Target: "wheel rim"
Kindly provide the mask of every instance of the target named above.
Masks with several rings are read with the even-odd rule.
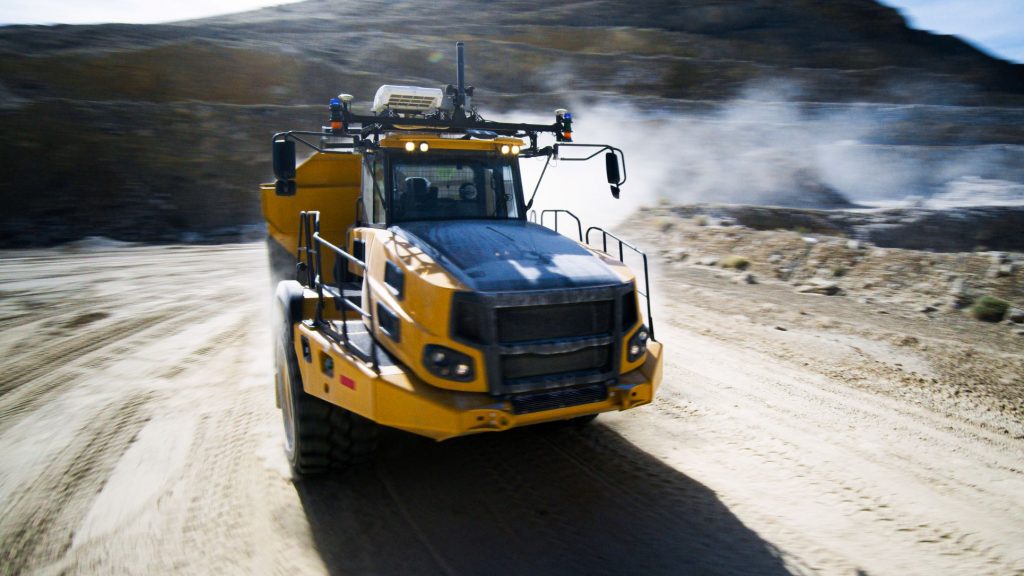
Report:
[[[279,348],[276,358],[277,369],[276,378],[279,394],[282,401],[282,412],[285,436],[285,450],[290,455],[294,452],[295,432],[295,421],[294,406],[292,388],[288,372],[287,360],[284,351]]]

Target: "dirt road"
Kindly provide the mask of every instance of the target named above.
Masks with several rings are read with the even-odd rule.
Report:
[[[691,285],[664,282],[657,334],[670,350],[664,384],[653,406],[604,416],[588,428],[543,427],[436,443],[395,432],[385,434],[375,465],[348,476],[292,482],[282,453],[280,419],[272,398],[267,276],[263,245],[125,248],[87,245],[1,255],[0,280],[0,573],[79,574],[205,573],[212,574],[625,574],[1024,574],[1024,440],[865,386],[865,378],[884,388],[885,370],[846,379],[843,361],[876,350],[874,362],[913,366],[912,351],[885,352],[840,336],[793,328],[784,332],[699,306]]]

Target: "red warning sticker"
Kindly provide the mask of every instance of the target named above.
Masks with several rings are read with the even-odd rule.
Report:
[[[352,379],[344,375],[340,375],[340,381],[342,385],[350,389],[355,390],[355,381]]]

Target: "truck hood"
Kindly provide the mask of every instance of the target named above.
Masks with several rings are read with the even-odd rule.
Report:
[[[400,223],[391,230],[422,250],[475,292],[494,292],[581,288],[622,284],[622,280],[599,258],[573,241],[545,227],[520,220],[463,220],[459,221],[423,221]]]

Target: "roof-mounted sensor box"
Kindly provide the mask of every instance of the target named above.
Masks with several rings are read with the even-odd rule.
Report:
[[[372,111],[378,114],[386,110],[409,113],[425,113],[436,109],[442,105],[443,94],[442,89],[407,86],[383,85],[378,90],[374,98]]]

